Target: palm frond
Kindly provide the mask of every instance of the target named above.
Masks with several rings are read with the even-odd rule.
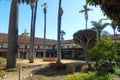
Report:
[[[85,12],[85,10],[80,10],[79,13],[81,13]]]

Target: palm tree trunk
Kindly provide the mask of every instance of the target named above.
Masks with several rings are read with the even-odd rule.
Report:
[[[88,16],[87,11],[85,14],[86,26],[86,30],[87,28]]]
[[[32,22],[30,23],[32,24],[31,29],[31,38],[30,45],[31,43],[30,48],[31,48],[30,51],[30,63],[34,63],[34,44],[35,32],[35,26],[36,20],[37,8],[37,1],[36,3],[35,10],[34,9],[32,14],[33,14],[32,18],[34,19],[30,21]]]
[[[99,30],[98,31],[98,39],[100,42],[101,38],[101,32],[103,31]]]
[[[87,21],[88,19],[86,17],[86,30],[87,28]]]
[[[113,29],[114,35],[114,45],[116,48],[115,39],[115,29]]]
[[[32,8],[32,9],[31,22],[31,30],[30,43],[30,50],[29,59],[31,64],[33,62],[32,57],[33,53],[32,55],[33,51],[33,44],[34,46],[33,41],[33,25],[34,13],[34,8]]]
[[[61,3],[62,0],[59,0],[59,4],[58,15],[58,32],[57,41],[58,39],[57,46],[57,63],[61,63],[61,50],[60,37],[61,25],[61,17],[60,13]]]
[[[19,6],[18,0],[12,0],[11,8],[10,13],[9,27],[8,36],[8,47],[7,60],[7,64],[6,68],[15,68],[16,66],[16,59],[17,49],[18,35],[18,20]]]
[[[46,38],[46,13],[44,13],[44,43],[43,56],[45,59],[46,55],[46,46],[45,48],[46,44],[46,40],[45,42]]]
[[[84,49],[85,57],[86,64],[87,64],[90,69],[91,67],[90,60],[87,54],[86,55],[87,49]]]

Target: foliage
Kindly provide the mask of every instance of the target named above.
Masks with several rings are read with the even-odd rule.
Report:
[[[43,77],[42,80],[49,80],[47,78]]]
[[[19,70],[16,68],[10,68],[5,71],[10,72],[15,72]]]
[[[120,69],[119,68],[115,68],[114,70],[116,75],[120,76]]]
[[[66,64],[60,63],[50,63],[50,67],[56,70],[61,70],[66,69]]]
[[[78,32],[74,33],[73,38],[74,42],[77,44],[81,45],[81,47],[85,50],[88,48],[90,48],[95,44],[96,40],[96,32],[92,30],[87,30],[89,29],[85,30],[79,30]]]
[[[3,42],[0,38],[0,46],[3,46]]]
[[[107,60],[111,59],[112,60],[116,58],[117,58],[117,51],[115,47],[114,46],[114,45],[112,41],[102,40],[97,42],[96,46],[93,47],[93,48],[88,51],[88,55],[95,60]]]
[[[101,66],[97,68],[99,76],[100,75],[111,73],[114,73],[115,72],[114,69],[113,65],[107,61],[103,61],[101,64]]]
[[[101,34],[103,29],[108,25],[110,25],[110,23],[101,23],[103,22],[101,21],[106,19],[101,19],[97,22],[95,21],[91,21],[91,22],[94,27],[92,29],[96,31],[97,33],[97,37],[99,41],[101,38]]]
[[[88,16],[88,11],[91,11],[93,9],[88,8],[87,4],[83,6],[84,9],[79,11],[79,13],[84,13],[86,24],[86,30],[87,28]]]
[[[6,63],[6,59],[4,58],[0,58],[0,68],[3,67],[5,67],[6,66],[5,61]]]
[[[77,74],[69,75],[63,80],[114,80],[113,77],[114,79],[113,75],[109,74],[104,75],[100,76],[102,75],[98,75],[97,71],[93,72],[83,73]]]
[[[119,7],[120,3],[119,5],[120,1],[120,0],[86,0],[88,4],[89,3],[91,5],[96,5],[94,6],[99,5],[100,5],[100,6],[102,10],[108,17],[116,22],[117,22],[118,25],[120,25],[120,14],[119,16],[120,11]]]

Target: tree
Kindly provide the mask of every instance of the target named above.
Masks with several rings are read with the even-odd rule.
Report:
[[[31,3],[32,16],[31,17],[31,31],[30,44],[30,52],[29,59],[29,63],[34,63],[34,45],[35,31],[35,27],[36,21],[37,7],[37,2],[38,4],[37,0],[36,1]]]
[[[43,58],[47,57],[46,56],[46,48],[45,50],[46,42],[46,20],[47,8],[47,6],[48,8],[47,3],[45,3],[41,6],[45,8],[43,8],[44,16],[44,45],[43,54]]]
[[[3,42],[0,38],[0,47],[2,47],[3,46]]]
[[[107,31],[103,31],[101,35],[102,35],[102,40],[112,40],[112,38],[111,34]]]
[[[88,30],[79,30],[78,32],[74,33],[73,38],[73,39],[75,43],[80,45],[83,49],[86,56],[86,62],[90,68],[90,66],[89,59],[87,54],[86,53],[88,49],[93,47],[93,46],[96,42],[96,32],[92,30],[86,29]]]
[[[88,4],[89,3],[91,5],[96,5],[94,6],[99,5],[104,13],[112,20],[118,23],[116,24],[120,26],[120,14],[119,16],[120,12],[120,8],[119,10],[120,4],[120,0],[86,0]]]
[[[88,11],[89,11],[93,10],[87,7],[87,4],[83,6],[84,9],[79,11],[79,13],[84,13],[85,17],[86,25],[86,30],[87,28],[88,16]]]
[[[25,28],[24,31],[21,35],[21,37],[22,37],[24,41],[23,40],[25,46],[25,41],[28,40],[29,40],[30,36],[29,37],[30,33],[28,32],[27,31]],[[24,47],[23,49],[23,54],[24,52]]]
[[[18,34],[18,16],[19,6],[19,2],[18,1],[20,0],[12,0],[10,14],[9,26],[8,37],[8,47],[7,60],[7,64],[6,68],[15,68],[16,66],[16,60],[17,48]]]
[[[113,30],[114,36],[113,34],[114,41],[114,45],[115,43],[115,31],[117,27],[117,23],[113,21],[111,22],[111,26]]]
[[[97,31],[97,36],[98,40],[101,40],[101,33],[104,28],[109,25],[111,24],[107,23],[103,23],[102,25],[102,20],[103,20],[105,19],[101,19],[97,22],[95,21],[91,21],[91,22],[94,27],[92,29],[96,31]]]
[[[57,62],[55,63],[59,63],[57,64],[61,63],[61,46],[60,37],[61,25],[61,19],[63,14],[63,10],[61,6],[61,4],[62,0],[59,0],[58,15],[58,27],[57,40]]]
[[[109,40],[110,41],[106,40],[101,40],[99,41],[98,41],[94,47],[91,49],[87,51],[89,52],[87,52],[89,57],[96,62],[96,67],[100,66],[98,65],[101,59],[102,60],[104,61],[109,60],[111,64],[111,61],[116,59],[118,54],[117,55],[117,50],[114,46],[114,43],[113,42]]]
[[[61,39],[61,41],[65,39],[62,37],[66,34],[65,33],[62,29],[60,33]]]
[[[7,64],[6,68],[15,68],[16,66],[16,59],[17,49],[18,35],[18,18],[19,14],[18,16],[19,10],[19,3],[26,1],[24,2],[29,3],[29,1],[34,1],[32,0],[12,0],[10,12],[9,26],[8,35],[8,46],[7,59],[7,63],[5,64]]]

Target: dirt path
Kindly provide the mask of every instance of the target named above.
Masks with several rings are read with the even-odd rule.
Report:
[[[43,67],[47,65],[52,62],[43,62],[42,59],[35,59],[35,62],[33,63],[29,63],[29,61],[27,60],[18,60],[17,64],[18,62],[18,64],[22,64],[23,69],[22,72],[22,79],[30,76],[33,74],[33,71],[38,70],[42,68],[45,68]],[[6,76],[1,79],[0,80],[18,80],[19,76],[18,72],[14,72],[16,73],[12,73]],[[69,63],[73,64],[78,63],[84,63],[84,61],[68,60],[62,60],[63,63]],[[49,77],[48,76],[49,80],[52,80],[54,78],[58,80],[62,80],[63,79],[59,79],[61,78],[57,76],[51,76],[53,77]],[[40,75],[36,75],[32,76],[35,77],[39,78],[35,80],[40,80],[41,77]],[[61,77],[65,77],[66,76],[61,76]],[[42,76],[42,77],[46,77],[44,76]]]

